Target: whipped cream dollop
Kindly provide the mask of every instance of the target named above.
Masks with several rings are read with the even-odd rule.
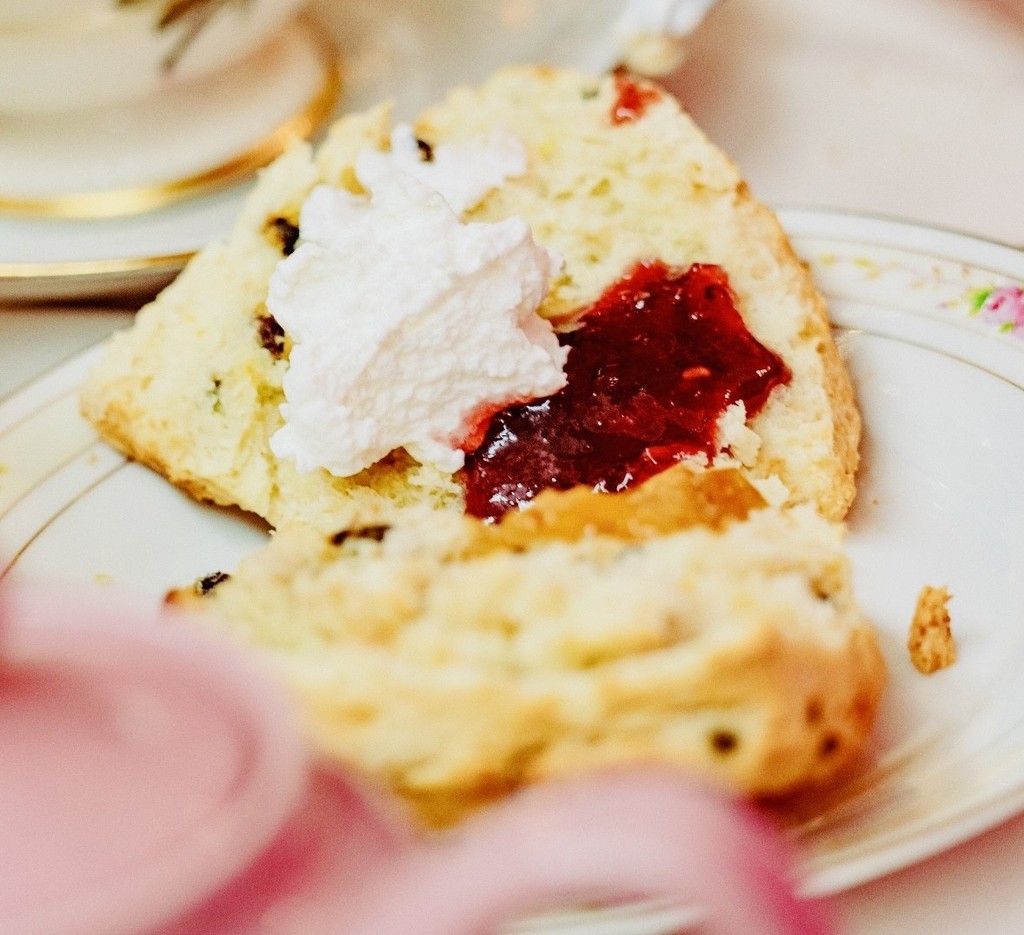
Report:
[[[339,477],[355,474],[402,446],[419,461],[452,473],[464,464],[463,446],[489,414],[511,403],[548,395],[564,386],[567,350],[559,345],[549,322],[537,315],[557,259],[534,240],[528,224],[515,216],[496,223],[462,223],[456,212],[472,207],[489,191],[526,167],[519,141],[499,138],[495,146],[437,147],[428,162],[411,131],[398,130],[391,153],[364,151],[356,161],[356,174],[368,197],[324,185],[314,188],[301,210],[299,246],[278,264],[270,282],[266,306],[293,341],[284,381],[283,425],[270,439],[275,456],[294,459],[300,473],[322,468]]]

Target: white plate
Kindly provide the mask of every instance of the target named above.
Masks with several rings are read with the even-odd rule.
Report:
[[[872,764],[827,802],[816,802],[793,830],[804,855],[806,892],[820,894],[842,890],[922,859],[1024,810],[1024,657],[1024,433],[1024,254],[1007,247],[897,222],[810,211],[785,211],[782,218],[829,299],[865,415],[864,466],[849,539],[860,600],[878,627],[892,674]],[[76,414],[75,389],[95,350],[54,371],[0,403],[0,553],[7,558],[0,570],[17,579],[59,578],[127,587],[158,601],[165,590],[214,571],[231,569],[242,553],[265,540],[263,527],[235,513],[198,506],[153,474],[111,452]],[[926,678],[913,669],[903,647],[917,592],[925,583],[947,585],[955,595],[951,607],[961,657],[952,668]],[[671,931],[680,921],[662,907],[655,914],[621,911],[617,922],[577,915],[526,929],[638,935]],[[999,322],[1018,309],[1017,329]]]

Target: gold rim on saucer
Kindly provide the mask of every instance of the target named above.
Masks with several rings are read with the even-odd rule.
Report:
[[[146,270],[157,272],[177,269],[184,265],[194,254],[188,252],[154,257],[30,263],[0,263],[0,280],[7,279],[34,278],[42,276],[57,277],[80,276],[95,276],[136,272]]]
[[[0,195],[0,214],[39,218],[92,219],[137,215],[223,188],[250,176],[282,153],[293,140],[308,138],[330,118],[340,98],[342,83],[334,48],[308,20],[303,20],[321,65],[321,81],[317,90],[296,113],[246,150],[228,160],[203,171],[182,178],[129,188],[67,193],[53,196],[28,198]],[[0,264],[0,276],[39,275],[39,264]],[[72,262],[46,265],[47,276],[56,267],[92,266],[97,264]],[[124,269],[124,261],[110,261],[119,263],[118,269]]]
[[[12,304],[36,305],[41,303],[65,301],[70,297],[77,301],[99,300],[119,293],[135,295],[154,294],[175,277],[194,254],[181,253],[148,257],[35,263],[0,263],[0,310]]]

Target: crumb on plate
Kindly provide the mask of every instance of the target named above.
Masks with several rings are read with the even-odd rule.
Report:
[[[951,620],[948,610],[948,603],[952,596],[946,588],[925,585],[919,594],[910,629],[907,645],[914,666],[923,674],[931,674],[954,663],[956,659],[956,647],[951,628]]]

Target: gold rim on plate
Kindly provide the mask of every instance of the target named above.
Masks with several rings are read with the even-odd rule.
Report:
[[[308,20],[303,20],[321,64],[321,82],[314,95],[291,117],[245,151],[213,167],[179,179],[134,187],[70,193],[40,198],[25,198],[0,195],[0,214],[39,218],[87,219],[120,217],[145,213],[193,197],[209,193],[246,178],[281,154],[293,140],[307,138],[327,121],[340,98],[342,82],[333,47]],[[62,275],[111,271],[109,264],[118,264],[117,270],[124,269],[126,261],[111,260],[41,264],[0,264],[0,277],[16,277],[30,275]]]

